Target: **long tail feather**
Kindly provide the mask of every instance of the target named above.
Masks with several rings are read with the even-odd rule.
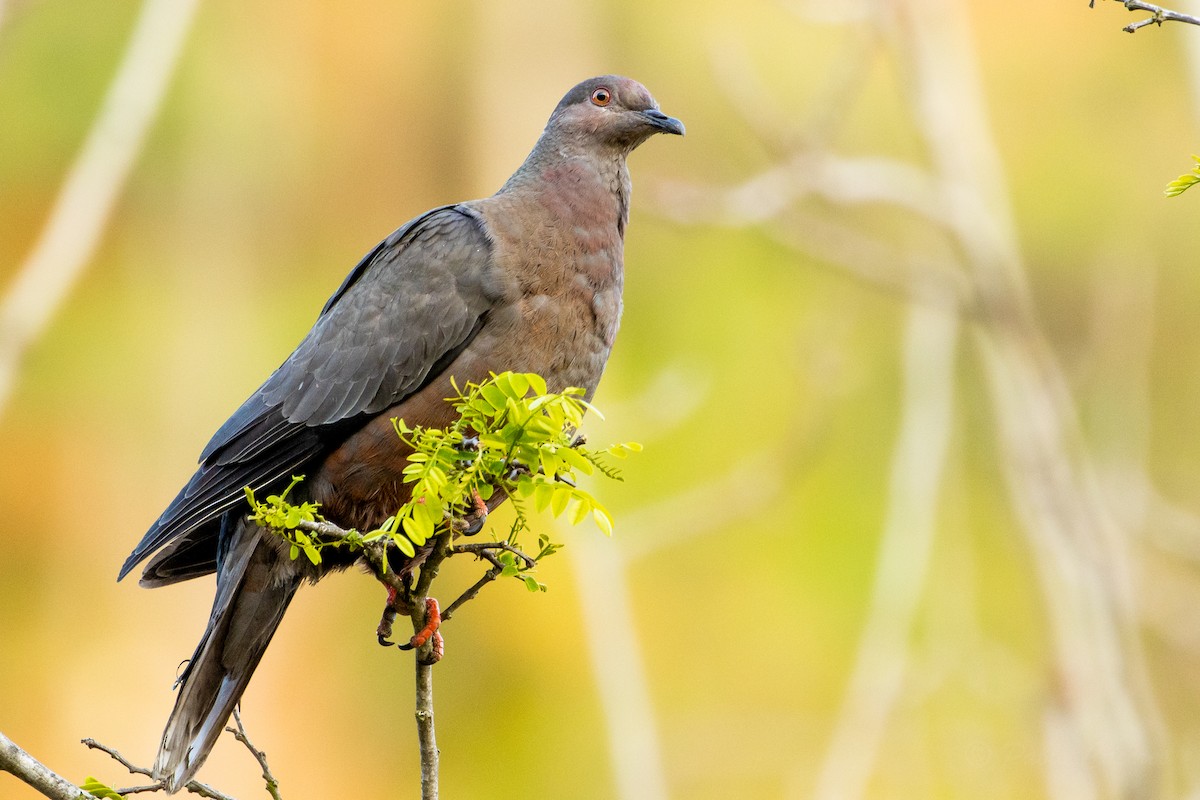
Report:
[[[153,771],[157,778],[166,779],[168,792],[175,792],[191,780],[210,752],[247,685],[302,579],[295,567],[254,524],[239,520],[218,567],[217,592],[208,626],[195,653],[180,680],[181,685],[172,714],[168,720]]]

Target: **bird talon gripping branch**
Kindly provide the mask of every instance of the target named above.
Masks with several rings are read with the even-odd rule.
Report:
[[[488,517],[489,511],[486,503],[476,489],[472,489],[473,503],[473,510],[462,519],[462,527],[460,532],[464,535],[469,536],[475,535],[481,531]]]
[[[394,644],[389,638],[392,634],[394,621],[397,615],[396,610],[390,602],[385,608],[381,617],[380,623],[377,627],[377,641],[382,646],[388,647]],[[393,592],[389,590],[389,596]]]
[[[426,624],[423,629],[414,635],[407,644],[397,645],[402,650],[410,650],[422,647],[426,642],[432,640],[432,650],[429,660],[421,662],[430,664],[438,662],[444,653],[444,641],[438,630],[441,624],[440,608],[437,600],[433,598],[426,598]]]

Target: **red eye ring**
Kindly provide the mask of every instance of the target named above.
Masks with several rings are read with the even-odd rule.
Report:
[[[602,107],[609,105],[612,99],[612,94],[608,88],[600,87],[592,91],[590,99],[593,104]]]

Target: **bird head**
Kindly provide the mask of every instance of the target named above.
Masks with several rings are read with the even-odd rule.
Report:
[[[607,75],[589,79],[578,84],[565,95],[552,114],[547,126],[547,131],[583,140],[588,144],[610,146],[628,153],[656,133],[683,135],[686,130],[682,122],[661,112],[657,103],[646,88],[636,81],[621,76]]]

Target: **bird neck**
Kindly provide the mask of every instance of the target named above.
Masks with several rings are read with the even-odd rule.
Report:
[[[626,161],[627,151],[611,148],[586,147],[577,142],[555,135],[548,131],[542,137],[520,168],[511,176],[497,194],[526,196],[584,224],[611,221],[622,240],[628,220],[631,182]]]

